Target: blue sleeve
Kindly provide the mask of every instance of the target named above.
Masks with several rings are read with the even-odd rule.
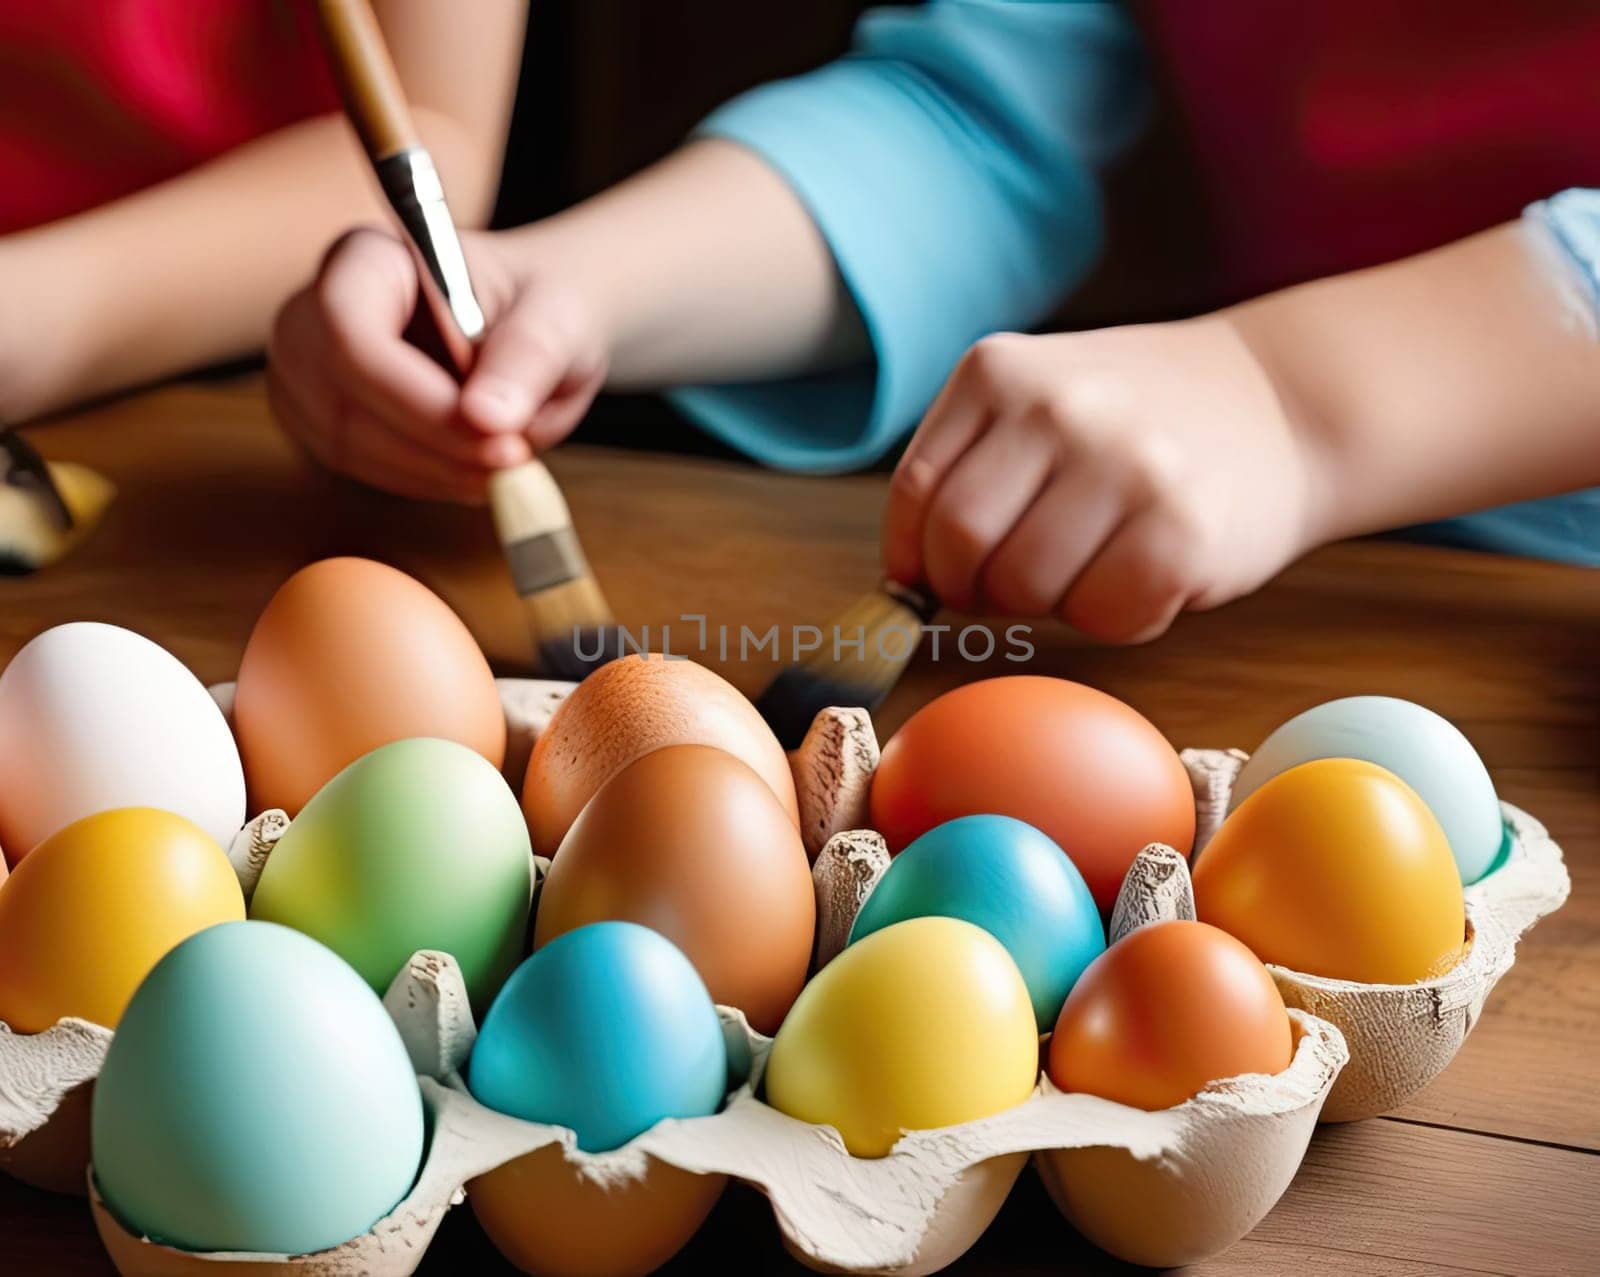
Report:
[[[913,427],[967,346],[988,332],[1029,327],[1048,315],[1093,266],[1103,239],[1096,170],[1134,139],[1148,112],[1135,29],[1115,4],[1009,0],[933,0],[924,6],[875,9],[860,20],[852,53],[810,74],[760,87],[720,109],[701,125],[700,134],[732,140],[758,153],[790,183],[825,237],[872,341],[872,362],[858,369],[782,382],[680,389],[673,400],[705,429],[769,465],[820,473],[870,465]]]
[[[1547,234],[1567,277],[1588,309],[1591,329],[1600,327],[1600,189],[1572,188],[1533,204],[1524,210],[1524,218]]]

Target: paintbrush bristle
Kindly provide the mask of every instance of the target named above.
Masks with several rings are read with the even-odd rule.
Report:
[[[860,598],[824,632],[821,645],[801,661],[784,668],[756,701],[756,706],[785,748],[798,748],[819,711],[833,706],[875,709],[898,680],[919,645],[924,627],[938,609],[937,601],[923,591],[890,582],[872,594]]]
[[[541,462],[534,461],[497,473],[490,481],[490,499],[497,532],[517,593],[522,598],[539,670],[549,676],[575,680],[621,653],[623,636],[593,575],[571,524],[570,513],[557,485]]]
[[[626,653],[624,629],[613,622],[603,594],[591,576],[584,576],[529,596],[522,601],[535,648],[537,670],[546,677],[579,681],[599,666]]]

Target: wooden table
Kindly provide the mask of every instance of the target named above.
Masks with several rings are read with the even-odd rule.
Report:
[[[1055,626],[1036,628],[1034,670],[1085,680],[1137,705],[1178,744],[1253,746],[1289,714],[1332,696],[1370,691],[1414,698],[1452,717],[1478,745],[1504,796],[1542,818],[1565,849],[1574,886],[1570,903],[1532,932],[1461,1055],[1438,1081],[1389,1117],[1319,1131],[1293,1187],[1252,1235],[1200,1269],[1210,1274],[1338,1269],[1345,1274],[1444,1272],[1589,1273],[1600,1271],[1600,768],[1600,573],[1374,541],[1316,553],[1256,596],[1210,614],[1185,617],[1160,641],[1135,649],[1094,649]],[[30,579],[0,582],[0,662],[41,628],[74,619],[102,619],[135,628],[167,646],[207,682],[231,677],[254,617],[279,581],[304,562],[334,552],[372,553],[416,574],[456,606],[501,672],[518,672],[528,647],[484,514],[393,501],[309,471],[271,428],[256,379],[235,382],[179,385],[107,405],[32,433],[47,455],[93,463],[122,488],[107,522],[73,558]],[[574,448],[553,457],[596,569],[624,621],[658,626],[692,612],[732,627],[823,622],[872,584],[883,478],[789,478],[730,464]],[[0,1271],[23,1274],[109,1272],[81,1201],[48,1197],[0,1178]],[[1116,1270],[1057,1217],[1030,1172],[987,1235],[955,1271],[1031,1273]],[[673,1270],[693,1274],[730,1261],[746,1272],[791,1269],[760,1198],[733,1190]],[[920,658],[879,717],[885,735],[934,694],[961,681],[1020,668],[997,659],[986,667]],[[422,1270],[431,1273],[506,1271],[465,1211],[453,1211]],[[772,666],[726,664],[708,659],[748,692],[760,688]],[[692,641],[693,624],[677,621],[674,650]]]

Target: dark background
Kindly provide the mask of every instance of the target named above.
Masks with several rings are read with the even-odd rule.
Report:
[[[801,5],[769,6],[742,0],[533,0],[519,88],[493,226],[513,226],[553,213],[601,190],[673,150],[709,111],[749,87],[818,66],[847,49],[855,18],[870,5],[864,0],[809,0]],[[697,430],[655,395],[602,395],[574,436],[583,442],[656,448],[732,459],[740,455]]]
[[[766,5],[743,0],[533,0],[520,89],[508,146],[506,170],[495,216],[496,226],[513,225],[543,216],[594,193],[672,150],[710,109],[748,87],[817,66],[847,49],[854,20],[869,5],[857,0],[810,0],[800,5]]]
[[[774,6],[739,0],[533,0],[518,95],[494,225],[504,227],[543,217],[597,192],[671,151],[715,107],[756,84],[810,70],[847,51],[856,17],[874,5],[868,0],[807,0],[805,4]],[[1160,102],[1139,143],[1101,176],[1109,234],[1102,262],[1059,311],[1050,327],[1078,328],[1191,314],[1218,304],[1209,275],[1210,244],[1202,198],[1185,140],[1182,105],[1167,98],[1160,75],[1154,77]]]

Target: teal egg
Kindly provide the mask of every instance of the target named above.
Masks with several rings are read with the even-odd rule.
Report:
[[[1004,815],[973,815],[952,820],[925,833],[899,853],[857,914],[848,943],[898,922],[920,916],[944,916],[968,921],[988,931],[1007,949],[1025,979],[1040,1033],[1050,1031],[1077,977],[1106,947],[1099,911],[1079,870],[1053,840],[1030,824]]]
[[[154,967],[125,1010],[96,1085],[92,1105],[92,1161],[96,1182],[109,1209],[128,1229],[181,1249],[303,1254],[333,1247],[367,1231],[411,1189],[424,1147],[424,1114],[416,1077],[398,1033],[377,997],[350,967],[322,945],[294,931],[256,921],[214,925],[178,945]]]
[[[484,1021],[470,1059],[469,1090],[485,1106],[525,1120],[569,1127],[584,1151],[618,1148],[665,1118],[693,1118],[717,1111],[728,1079],[726,1049],[718,1015],[701,978],[686,956],[661,934],[632,922],[609,921],[582,926],[543,945],[508,979]]]
[[[458,963],[475,1009],[481,1014],[524,951],[531,892],[531,843],[519,802],[497,769],[473,750],[454,742],[422,737],[390,743],[358,759],[330,780],[302,810],[271,852],[251,901],[250,917],[284,924],[318,939],[350,963],[380,995],[417,949],[449,952]]]
[[[1351,758],[1373,763],[1395,774],[1423,799],[1446,833],[1463,885],[1469,885],[1486,875],[1499,859],[1506,834],[1496,791],[1485,765],[1464,733],[1431,709],[1399,698],[1368,695],[1329,701],[1295,716],[1274,730],[1243,766],[1230,795],[1230,812],[1268,780],[1302,763],[1327,758]]]

